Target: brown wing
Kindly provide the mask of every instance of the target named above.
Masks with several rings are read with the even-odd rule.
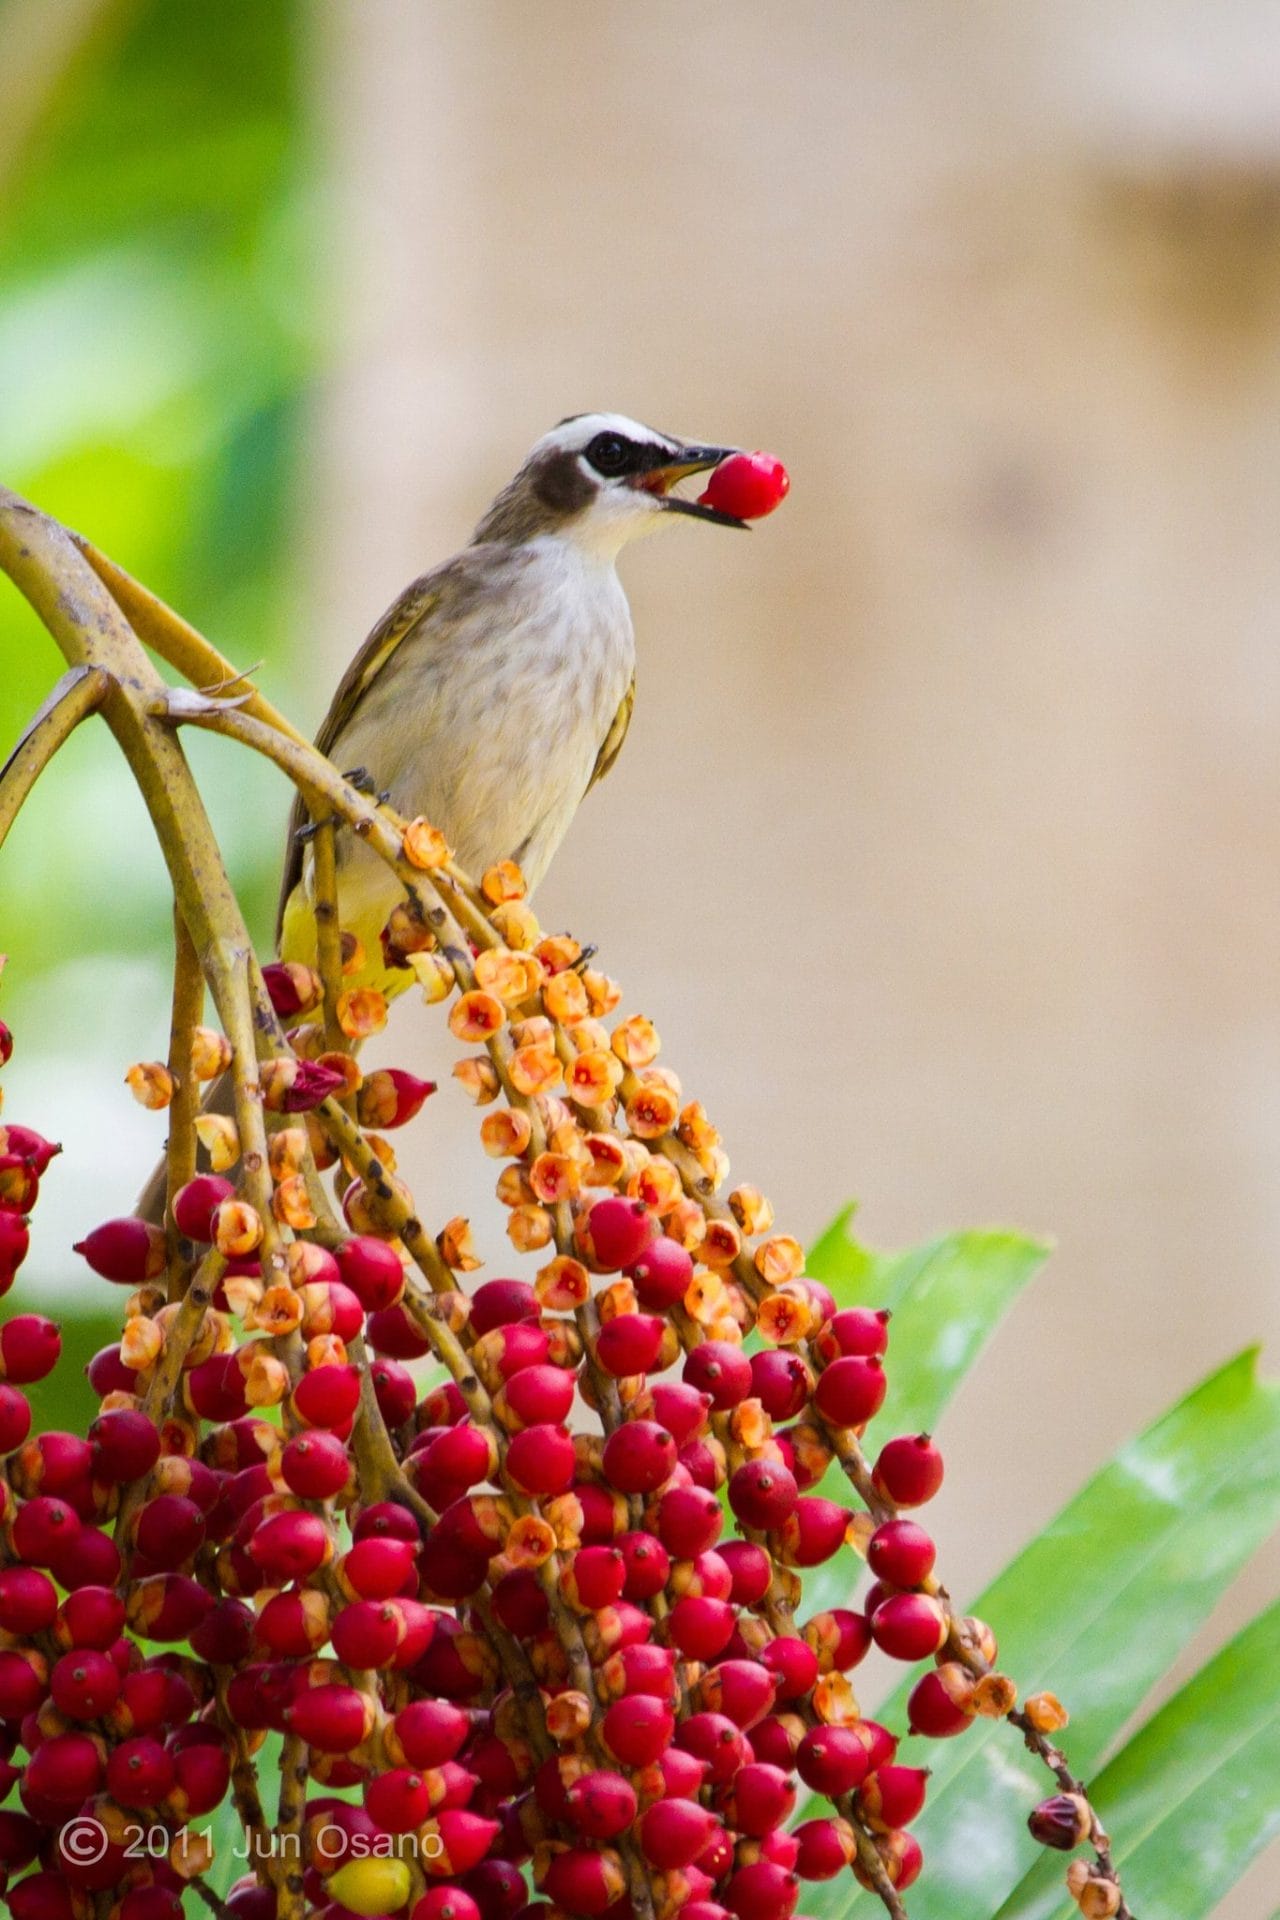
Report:
[[[362,697],[406,637],[437,606],[443,591],[442,570],[415,580],[386,612],[362,644],[343,676],[314,744],[327,756],[347,725]],[[285,906],[302,873],[303,847],[296,836],[308,817],[300,795],[291,810],[276,921],[276,938],[279,942]]]
[[[604,778],[613,766],[620,752],[630,724],[635,700],[635,674],[630,683],[598,752],[588,786],[587,791]]]

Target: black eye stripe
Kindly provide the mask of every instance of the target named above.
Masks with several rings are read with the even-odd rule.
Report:
[[[654,443],[633,441],[619,433],[606,431],[596,435],[584,450],[584,456],[590,465],[604,477],[616,477],[647,472],[671,463],[674,456],[671,449]]]

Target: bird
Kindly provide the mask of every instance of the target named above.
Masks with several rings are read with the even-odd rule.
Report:
[[[379,620],[351,660],[314,743],[330,760],[384,795],[403,817],[423,817],[442,832],[460,866],[476,878],[498,861],[515,861],[531,894],[542,879],[584,796],[613,768],[628,730],[635,697],[636,654],[631,612],[615,567],[625,545],[682,515],[741,529],[745,520],[672,491],[688,475],[716,467],[736,450],[658,432],[618,412],[567,416],[534,444],[513,480],[493,499],[465,549],[410,583]],[[343,831],[336,842],[339,925],[359,941],[364,957],[345,984],[376,987],[389,997],[411,983],[414,975],[381,963],[380,933],[404,892],[393,873],[357,836]],[[316,943],[312,872],[305,811],[299,798],[291,815],[278,908],[277,943],[281,960],[315,964]]]

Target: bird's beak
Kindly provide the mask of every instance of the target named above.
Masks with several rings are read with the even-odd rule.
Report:
[[[685,477],[717,467],[735,449],[695,445],[682,446],[671,460],[636,477],[635,486],[658,496],[664,509],[685,514],[714,523],[744,530],[750,530],[746,521],[715,508],[675,494],[671,490]]]

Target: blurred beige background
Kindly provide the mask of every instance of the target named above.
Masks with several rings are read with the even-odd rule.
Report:
[[[333,206],[331,280],[350,332],[317,418],[306,536],[316,668],[297,704],[314,721],[354,643],[406,579],[455,548],[538,432],[571,410],[617,407],[668,429],[778,450],[794,474],[787,508],[747,539],[687,525],[624,558],[642,660],[636,720],[617,770],[586,806],[540,899],[544,919],[596,940],[726,1134],[737,1171],[769,1190],[783,1221],[810,1236],[853,1194],[866,1238],[894,1245],[961,1223],[1010,1222],[1055,1234],[1060,1250],[945,1423],[952,1472],[938,1522],[956,1590],[972,1591],[1117,1443],[1236,1346],[1280,1331],[1280,1076],[1276,875],[1280,860],[1280,17],[1263,4],[790,4],[336,0],[317,11],[314,83]],[[444,1123],[422,1186],[485,1217],[484,1169],[448,1152]],[[1221,1911],[1254,1920],[1275,1910],[1274,1855]],[[1211,1626],[1214,1640],[1276,1589],[1273,1553]]]

